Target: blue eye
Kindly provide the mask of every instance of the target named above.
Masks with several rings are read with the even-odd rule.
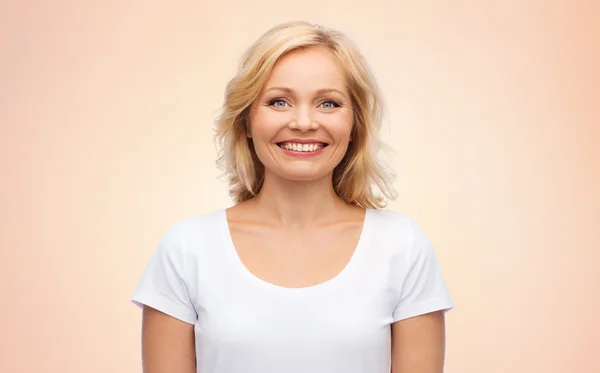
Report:
[[[269,102],[270,107],[271,106],[274,106],[280,108],[284,108],[286,104],[286,102],[282,99],[274,99]]]
[[[323,108],[327,109],[336,108],[334,107],[339,107],[340,105],[333,101],[329,100],[330,101],[325,101],[322,103],[323,107]]]

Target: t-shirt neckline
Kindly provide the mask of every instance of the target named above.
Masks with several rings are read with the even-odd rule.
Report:
[[[353,253],[346,265],[337,275],[330,279],[312,286],[294,288],[277,285],[262,279],[252,273],[245,265],[239,256],[235,247],[228,222],[226,209],[220,209],[220,215],[222,237],[224,238],[227,254],[233,266],[234,272],[255,285],[266,290],[289,295],[304,295],[320,293],[337,286],[349,279],[359,264],[366,246],[367,236],[369,235],[372,218],[372,209],[366,208],[364,219],[359,238]]]

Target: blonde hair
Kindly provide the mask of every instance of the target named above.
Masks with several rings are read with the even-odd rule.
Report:
[[[354,125],[352,131],[352,140],[345,155],[339,165],[334,169],[333,188],[344,201],[366,208],[383,208],[386,204],[385,198],[393,200],[396,196],[391,183],[392,176],[376,158],[377,152],[384,147],[377,137],[381,125],[382,105],[376,82],[363,57],[353,44],[340,32],[303,22],[289,22],[273,27],[257,40],[244,54],[236,76],[227,85],[224,103],[221,114],[216,121],[216,137],[220,146],[217,163],[229,179],[230,193],[235,203],[243,202],[258,194],[264,182],[264,167],[256,155],[252,142],[246,135],[246,123],[251,105],[259,96],[276,62],[287,53],[295,50],[317,47],[328,49],[344,71],[354,113]]]

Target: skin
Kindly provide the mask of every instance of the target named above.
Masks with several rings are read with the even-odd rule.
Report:
[[[333,170],[343,158],[350,142],[353,123],[353,110],[342,72],[328,51],[316,47],[287,54],[278,61],[260,96],[251,107],[246,136],[253,141],[258,157],[265,167],[265,178],[262,190],[256,197],[228,209],[227,213],[232,239],[242,261],[255,276],[276,285],[290,288],[312,286],[333,278],[343,269],[352,256],[361,232],[366,210],[345,202],[336,195],[332,185]],[[392,325],[392,373],[441,373],[443,369],[445,342],[444,316],[441,311],[399,321]],[[188,324],[145,306],[142,338],[144,373],[193,373],[195,368],[193,325]],[[314,139],[328,144],[318,156],[302,158],[288,156],[277,144],[290,139]]]
[[[145,305],[143,309],[142,326],[142,364],[144,373],[196,373],[194,330],[194,326],[163,313]]]

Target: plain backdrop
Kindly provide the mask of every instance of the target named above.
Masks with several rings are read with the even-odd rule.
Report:
[[[456,307],[447,316],[447,373],[517,373],[600,372],[597,350],[600,333],[600,254],[600,3],[596,1],[297,1],[142,1],[4,1],[0,7],[0,372],[66,373],[140,372],[140,310],[129,301],[143,270],[163,233],[177,221],[231,205],[225,181],[216,167],[213,122],[222,103],[225,84],[232,77],[243,51],[268,28],[285,21],[305,20],[341,30],[354,40],[369,61],[383,92],[388,111],[381,134],[394,153],[387,160],[396,173],[395,185],[400,197],[387,207],[402,212],[419,223],[435,248]]]

